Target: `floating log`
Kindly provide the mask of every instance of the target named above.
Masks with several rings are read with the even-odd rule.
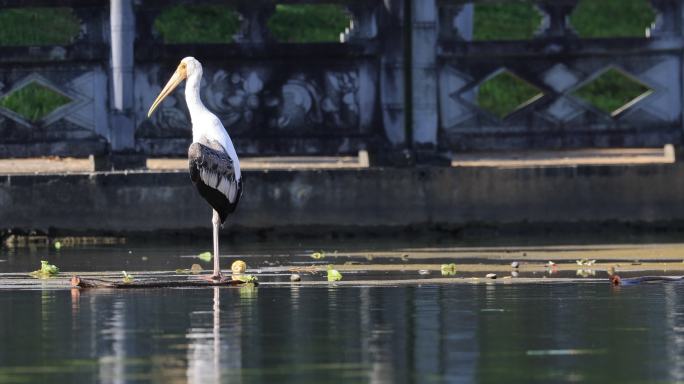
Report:
[[[70,281],[72,287],[77,288],[161,288],[184,287],[202,287],[225,286],[236,286],[248,283],[241,280],[234,280],[225,278],[218,281],[213,281],[206,279],[178,280],[147,280],[136,282],[117,282],[109,280],[90,278],[84,278],[74,275]],[[250,284],[258,285],[257,281]]]
[[[684,276],[642,276],[630,278],[621,278],[618,274],[613,274],[610,278],[611,284],[616,286],[619,285],[631,285],[640,284],[646,282],[663,282],[684,281]]]

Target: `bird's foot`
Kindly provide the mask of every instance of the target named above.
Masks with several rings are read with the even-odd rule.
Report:
[[[219,272],[211,275],[203,276],[203,279],[213,283],[221,283],[226,281],[227,280],[225,276]]]

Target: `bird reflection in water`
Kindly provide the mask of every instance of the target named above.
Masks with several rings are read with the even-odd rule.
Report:
[[[227,331],[222,335],[221,320],[221,294],[222,288],[213,287],[213,304],[211,312],[197,311],[191,314],[191,326],[187,335],[189,343],[188,354],[187,379],[189,383],[221,383],[222,377],[231,376],[231,382],[239,382],[242,359],[240,307],[236,306],[226,313],[232,316],[226,323],[229,327],[223,330]],[[212,317],[211,323],[207,322],[209,313]],[[192,326],[195,322],[201,325],[197,327]]]

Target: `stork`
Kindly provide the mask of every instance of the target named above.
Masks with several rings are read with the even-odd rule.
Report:
[[[219,227],[223,225],[228,215],[234,211],[240,199],[242,192],[242,179],[239,162],[234,146],[227,132],[219,119],[204,106],[200,98],[200,85],[203,71],[201,63],[193,57],[185,57],[181,62],[148,111],[148,119],[165,98],[183,81],[187,79],[185,90],[186,103],[190,114],[192,126],[192,143],[188,150],[189,168],[190,178],[195,185],[199,193],[209,204],[213,210],[212,223],[213,227],[214,269],[210,279],[217,282],[222,280],[219,262]]]

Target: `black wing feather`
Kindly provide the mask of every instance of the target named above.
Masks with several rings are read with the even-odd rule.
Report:
[[[226,219],[228,214],[234,212],[242,194],[242,178],[235,180],[235,175],[233,167],[233,161],[228,154],[223,151],[214,149],[208,146],[196,142],[191,144],[188,150],[189,168],[191,180],[196,186],[200,194],[219,214],[222,224]],[[231,202],[226,194],[219,189],[219,185],[222,180],[235,184],[236,192],[234,201]]]

